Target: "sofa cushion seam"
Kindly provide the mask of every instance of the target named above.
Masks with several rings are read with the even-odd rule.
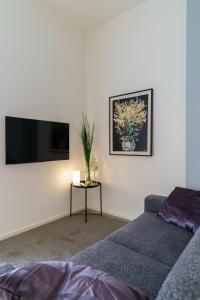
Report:
[[[120,245],[126,248],[139,254],[153,260],[158,262],[170,268],[170,269],[174,266],[175,262],[173,265],[170,265],[161,261],[150,256],[146,255],[142,253],[136,249],[133,249],[125,245],[120,243],[120,242],[113,241],[113,240],[109,238],[108,240],[113,243],[119,245]],[[105,240],[106,242],[106,239]]]

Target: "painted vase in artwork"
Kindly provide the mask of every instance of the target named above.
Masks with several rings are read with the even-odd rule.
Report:
[[[134,151],[136,146],[133,136],[122,136],[121,138],[121,142],[122,148],[124,151]]]

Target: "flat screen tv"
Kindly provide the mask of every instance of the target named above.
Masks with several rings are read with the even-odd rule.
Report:
[[[30,119],[5,116],[5,127],[6,149],[6,164],[13,164],[28,163],[48,161],[63,160],[69,160],[69,123],[63,123],[46,121]]]

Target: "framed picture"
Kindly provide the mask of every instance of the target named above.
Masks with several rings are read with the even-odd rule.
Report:
[[[153,89],[145,90],[131,93],[115,96],[109,98],[109,140],[110,155],[127,155],[148,156],[152,156],[152,145],[153,103]]]

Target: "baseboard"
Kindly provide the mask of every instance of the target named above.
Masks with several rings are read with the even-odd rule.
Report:
[[[0,235],[0,241],[4,240],[8,238],[12,237],[30,230],[41,226],[46,224],[57,220],[70,215],[69,211],[66,212],[55,216],[36,223],[34,223],[30,225],[23,227],[20,228],[14,231],[6,233],[7,234]],[[73,213],[76,213],[81,211],[85,208],[83,207],[78,207],[80,208],[73,209]]]
[[[116,211],[110,210],[103,210],[103,213],[112,217],[117,217],[115,218],[121,219],[127,221],[131,221],[138,217],[140,215],[138,214],[132,214],[130,215],[122,214]]]
[[[28,226],[23,227],[11,232],[1,235],[0,236],[0,241],[4,240],[6,239],[17,235],[30,230],[41,226],[46,224],[57,220],[69,215],[69,211],[68,211],[64,213],[63,213],[39,222],[32,224]],[[103,209],[103,214],[112,217],[127,221],[133,220],[135,218],[139,216],[137,215],[128,215],[122,214],[118,212],[111,210],[107,210]],[[76,213],[81,211],[85,208],[83,207],[78,207],[80,208],[73,209],[73,213]],[[89,209],[94,211],[98,211],[94,208],[91,208],[91,207]]]
[[[103,209],[103,213],[104,215],[108,215],[108,216],[117,218],[122,220],[129,221],[130,221],[136,218],[136,216],[137,218],[139,214],[131,215],[122,214],[116,211],[112,210],[107,210]],[[90,210],[97,212],[97,209],[91,207],[88,209],[92,209]]]
[[[103,210],[103,214],[111,217],[119,219],[125,221],[129,221],[133,219],[133,218],[127,215],[122,214],[114,211],[108,210]]]

